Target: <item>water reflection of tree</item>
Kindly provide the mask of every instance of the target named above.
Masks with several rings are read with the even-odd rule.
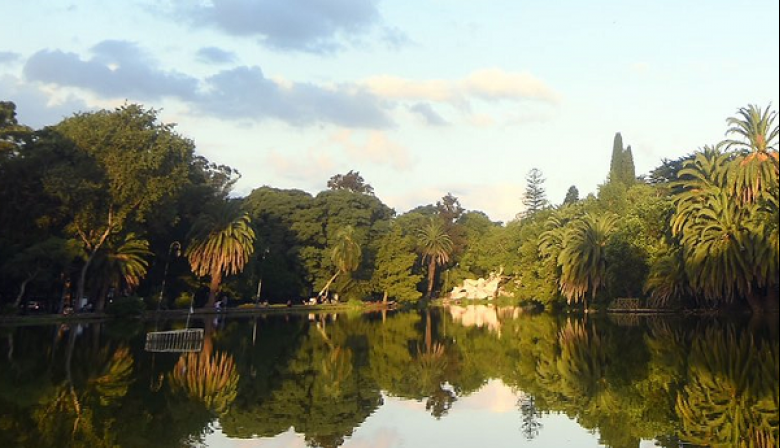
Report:
[[[521,432],[526,439],[527,440],[532,440],[538,436],[543,425],[539,420],[542,416],[541,412],[537,409],[535,399],[532,395],[524,394],[518,399],[518,406],[521,416]]]
[[[586,410],[592,405],[606,409],[613,407],[615,403],[615,398],[609,382],[606,377],[606,373],[609,366],[606,347],[609,341],[604,341],[594,327],[587,328],[583,322],[576,322],[568,321],[559,334],[559,340],[561,355],[557,362],[557,368],[560,375],[560,389],[563,395],[569,397],[573,405],[579,410]]]
[[[714,447],[765,448],[778,446],[778,380],[780,373],[778,366],[778,344],[757,343],[751,334],[737,334],[733,327],[708,329],[702,338],[694,341],[689,358],[688,382],[677,398],[676,409],[682,424],[681,436],[690,442]]]
[[[38,443],[42,446],[61,446],[65,440],[68,446],[111,447],[116,446],[116,436],[115,429],[117,422],[114,416],[121,399],[126,395],[133,380],[132,375],[134,361],[128,348],[124,346],[114,349],[98,346],[98,350],[83,350],[75,351],[76,339],[76,329],[70,329],[65,364],[65,377],[55,388],[51,396],[45,398],[32,414],[41,439]]]
[[[375,324],[369,324],[363,319],[336,319],[321,314],[307,324],[290,323],[286,326],[296,329],[287,340],[279,340],[280,332],[261,334],[257,343],[268,345],[266,350],[274,356],[273,362],[264,365],[258,364],[257,378],[271,376],[275,379],[262,388],[254,389],[247,382],[236,405],[222,419],[224,432],[233,437],[273,436],[292,428],[303,435],[308,446],[333,447],[341,446],[346,439],[382,402],[380,391],[370,372],[367,336]],[[237,353],[240,365],[247,369],[240,353]],[[250,396],[244,396],[245,389]]]
[[[236,397],[239,378],[232,355],[214,349],[212,340],[213,336],[211,327],[207,325],[204,342],[203,351],[197,352],[182,354],[169,376],[171,388],[174,393],[181,391],[194,400],[202,404],[209,410],[219,415],[225,413]]]

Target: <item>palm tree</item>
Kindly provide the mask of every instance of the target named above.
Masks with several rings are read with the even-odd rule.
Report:
[[[681,169],[679,185],[683,188],[674,197],[676,212],[672,222],[672,235],[681,238],[686,274],[694,290],[703,294],[706,299],[731,301],[739,297],[745,297],[754,312],[763,312],[767,306],[776,307],[777,297],[772,298],[772,292],[777,290],[778,281],[777,218],[777,187],[768,195],[763,196],[759,202],[740,201],[735,198],[745,198],[733,190],[727,176],[734,166],[743,163],[738,159],[729,162],[726,154],[699,153]]]
[[[644,287],[644,292],[650,292],[651,299],[658,305],[666,305],[670,299],[676,298],[680,298],[692,295],[693,291],[687,276],[685,266],[685,258],[682,250],[678,247],[669,248],[660,256],[656,260],[652,265]]]
[[[738,110],[739,117],[731,117],[726,120],[730,126],[725,135],[735,134],[739,139],[729,139],[724,142],[728,148],[735,148],[743,152],[737,159],[738,163],[732,165],[730,176],[730,184],[732,191],[740,200],[750,203],[768,194],[778,183],[778,132],[778,125],[774,123],[778,112],[770,110],[771,104],[762,111],[757,105],[749,105]]]
[[[418,231],[418,242],[424,261],[428,260],[428,283],[426,297],[430,298],[432,293],[434,282],[436,267],[447,263],[453,248],[452,240],[447,233],[441,220],[435,217],[431,217],[427,223]]]
[[[355,241],[354,228],[351,226],[345,226],[336,233],[336,240],[334,245],[331,250],[331,260],[336,268],[336,272],[329,280],[322,289],[319,294],[320,297],[327,291],[333,282],[340,274],[344,274],[355,271],[359,267],[362,255],[362,251],[360,245]]]
[[[228,200],[218,202],[197,219],[190,233],[190,244],[186,251],[186,255],[195,274],[201,277],[211,276],[209,298],[206,306],[212,308],[224,274],[230,275],[240,273],[248,261],[254,249],[255,234],[250,224],[251,220],[248,214],[242,212],[238,202]]]
[[[677,212],[672,221],[672,232],[676,236],[680,233],[685,225],[696,216],[705,205],[705,198],[709,195],[716,194],[727,186],[728,165],[731,159],[730,155],[721,151],[722,144],[711,146],[705,145],[699,153],[691,160],[685,161],[682,168],[678,174],[679,179],[673,183],[673,187],[676,192],[674,199],[677,208]]]
[[[104,309],[106,294],[111,287],[118,291],[123,290],[130,292],[139,286],[142,279],[146,276],[149,264],[147,260],[152,254],[149,249],[149,244],[147,240],[139,238],[134,234],[130,233],[120,240],[109,239],[105,245],[96,253],[93,268],[98,275],[93,277],[101,282],[96,308],[99,311]]]
[[[571,227],[567,230],[563,243],[563,248],[558,257],[558,263],[561,268],[562,272],[559,284],[561,292],[569,302],[582,300],[586,313],[588,308],[586,294],[590,292],[591,298],[595,298],[598,289],[604,285],[606,277],[606,243],[616,224],[618,218],[613,215],[596,216],[586,213],[582,218],[571,223]]]
[[[741,117],[731,117],[726,120],[731,127],[727,130],[726,135],[735,134],[741,138],[741,140],[730,139],[725,141],[728,148],[735,147],[746,149],[752,152],[759,153],[765,153],[772,150],[777,151],[778,127],[776,124],[772,127],[777,117],[777,111],[770,110],[771,104],[763,111],[756,105],[750,105],[740,108],[736,113]]]

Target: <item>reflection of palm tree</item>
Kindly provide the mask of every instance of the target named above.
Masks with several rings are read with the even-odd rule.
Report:
[[[75,329],[71,329],[66,360],[66,379],[56,388],[53,399],[42,405],[34,414],[34,418],[41,434],[51,445],[61,445],[63,440],[80,441],[86,446],[103,447],[117,446],[114,440],[115,432],[111,430],[112,420],[95,420],[95,412],[100,408],[118,404],[119,399],[125,396],[132,382],[133,359],[127,347],[121,347],[113,351],[105,348],[93,353],[89,359],[79,361],[78,366],[89,370],[84,372],[74,372],[72,367],[75,344]],[[102,427],[97,426],[98,421]]]
[[[428,260],[428,283],[426,297],[430,298],[432,293],[434,282],[436,267],[447,263],[453,248],[453,243],[444,226],[440,219],[432,216],[429,221],[419,230],[417,235],[423,260]]]
[[[342,395],[342,385],[352,374],[352,350],[336,347],[331,349],[322,361],[320,366],[320,370],[323,380],[318,384],[322,385],[324,394],[329,397],[334,398],[338,397]]]
[[[415,358],[412,367],[411,377],[415,388],[420,395],[427,396],[426,407],[437,418],[445,415],[455,401],[455,396],[453,392],[442,387],[446,380],[449,363],[444,345],[438,342],[432,342],[432,324],[429,311],[426,311],[426,318],[425,343],[423,348],[418,344]]]
[[[559,333],[559,340],[561,355],[557,362],[557,368],[560,375],[560,388],[564,395],[575,401],[579,399],[584,403],[593,403],[597,405],[603,410],[610,409],[614,401],[614,397],[607,381],[606,374],[608,363],[606,351],[606,345],[595,330],[589,331],[583,322],[573,322],[569,321]]]
[[[225,413],[236,397],[239,377],[232,355],[213,351],[209,336],[206,341],[204,341],[204,350],[199,353],[189,353],[180,357],[172,372],[169,376],[173,391],[182,390],[191,398],[204,404],[206,408],[218,414]]]
[[[208,210],[196,221],[190,233],[191,241],[186,253],[194,273],[199,276],[211,276],[209,299],[205,307],[212,307],[224,274],[230,275],[240,273],[248,261],[254,249],[255,234],[250,224],[251,220],[248,214],[244,213],[240,210],[240,203],[233,201],[225,201]]]
[[[676,409],[682,424],[681,434],[684,439],[693,443],[711,446],[715,448],[726,447],[764,448],[776,447],[780,439],[778,435],[778,350],[778,344],[757,346],[752,336],[748,334],[738,336],[732,327],[725,331],[711,329],[706,332],[706,337],[694,341],[689,360],[690,369],[688,383],[677,398]],[[756,369],[760,369],[760,375],[754,375]]]

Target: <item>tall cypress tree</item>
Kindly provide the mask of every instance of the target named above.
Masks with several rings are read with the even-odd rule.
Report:
[[[634,184],[636,177],[635,166],[632,152],[630,144],[623,153],[623,157],[621,169],[621,180],[626,186],[630,186]]]
[[[609,181],[619,181],[623,159],[624,150],[622,136],[620,132],[616,132],[613,142],[613,147],[610,165],[609,177]]]
[[[636,177],[632,151],[630,145],[626,148],[623,148],[623,142],[621,134],[617,132],[613,142],[613,147],[612,156],[610,164],[609,182],[619,182],[628,187],[634,183]]]

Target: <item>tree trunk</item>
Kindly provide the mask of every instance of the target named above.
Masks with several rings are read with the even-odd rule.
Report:
[[[339,271],[331,277],[331,278],[322,289],[317,296],[320,297],[328,290],[332,283],[337,277],[340,273],[340,271]]]
[[[222,273],[220,272],[212,273],[209,292],[209,297],[205,307],[209,309],[213,308],[215,303],[217,293],[218,293],[221,281]]]
[[[426,309],[426,321],[425,340],[426,352],[431,354],[432,346],[432,325],[430,313],[430,309]]]
[[[388,291],[386,290],[384,290],[383,297],[382,301],[384,306],[388,305],[387,304],[388,295]]]
[[[26,288],[30,281],[32,281],[36,276],[38,271],[36,269],[36,272],[28,275],[28,277],[21,283],[20,290],[15,300],[14,305],[15,309],[18,309],[20,305],[26,291]]]
[[[86,275],[89,267],[95,255],[96,250],[90,254],[82,268],[80,273],[78,286],[77,287],[77,292],[75,300],[75,304],[73,298],[71,301],[71,305],[75,311],[80,304],[81,300],[84,295],[85,287]],[[98,303],[95,309],[99,312],[103,311],[102,304]]]
[[[427,293],[426,295],[428,299],[432,298],[432,292],[434,283],[435,275],[435,270],[436,266],[435,261],[432,257],[429,263],[428,274],[428,284]]]
[[[101,310],[105,309],[107,295],[110,288],[110,283],[106,278],[102,283],[95,305],[94,309],[98,309]],[[77,310],[80,311],[82,310]]]
[[[62,292],[60,297],[60,301],[58,309],[58,314],[62,314],[64,310],[65,300],[67,296],[68,292],[70,288],[70,280],[68,274],[63,272],[61,276],[63,283],[63,287]]]

